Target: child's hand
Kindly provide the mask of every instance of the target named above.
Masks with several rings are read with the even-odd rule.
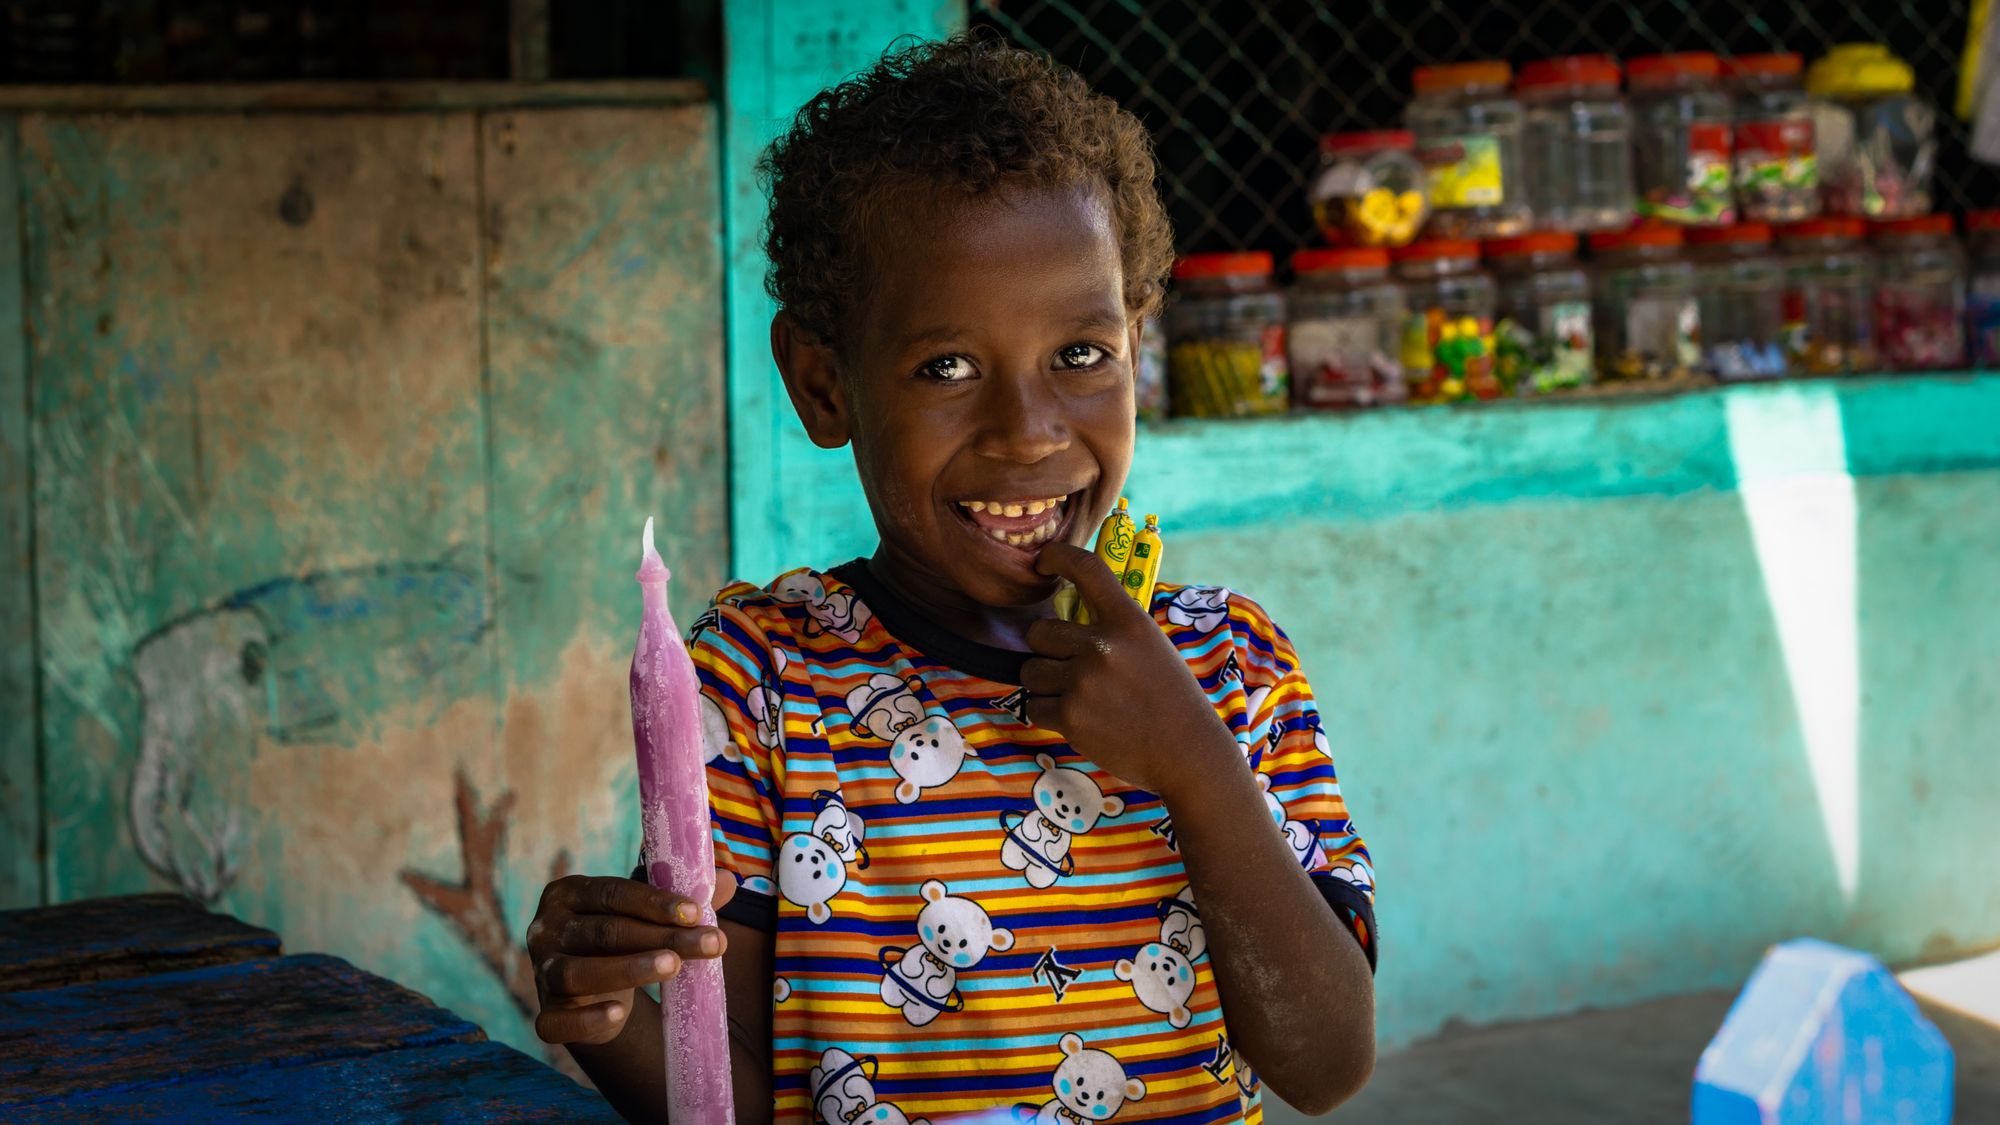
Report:
[[[1037,655],[1023,664],[1022,681],[1029,694],[1026,714],[1035,725],[1061,732],[1078,752],[1120,779],[1164,797],[1200,779],[1215,761],[1239,756],[1234,740],[1178,652],[1150,615],[1133,601],[1100,557],[1058,540],[1045,546],[1038,556],[1038,571],[1071,580],[1089,609],[1093,623],[1085,626],[1050,617],[1033,623],[1025,637]]]
[[[727,944],[719,928],[696,925],[701,913],[692,901],[626,878],[570,875],[547,884],[527,933],[527,946],[542,1006],[535,1023],[538,1036],[548,1043],[604,1044],[619,1037],[632,1010],[634,989],[667,979],[678,973],[683,958],[719,957]],[[719,869],[713,905],[718,909],[735,893],[736,879]]]

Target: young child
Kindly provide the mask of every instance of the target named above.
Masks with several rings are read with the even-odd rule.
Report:
[[[1163,582],[1144,611],[1086,546],[1124,486],[1135,440],[1133,366],[1142,320],[1160,304],[1172,248],[1141,123],[1057,64],[976,35],[907,48],[815,98],[768,153],[773,351],[800,420],[821,447],[851,446],[881,541],[871,558],[725,588],[691,630],[702,685],[719,877],[720,931],[693,925],[692,905],[627,879],[570,877],[549,885],[527,939],[544,1002],[537,1032],[571,1052],[628,1119],[662,1120],[664,1101],[658,1007],[638,987],[672,976],[684,957],[724,957],[739,1121],[890,1125],[998,1106],[1040,1122],[1260,1120],[1260,1083],[1299,1109],[1324,1113],[1363,1084],[1373,1064],[1373,875],[1338,788],[1322,722],[1290,641],[1252,600],[1224,589]],[[1093,623],[1063,622],[1051,608],[1060,577],[1076,584]]]

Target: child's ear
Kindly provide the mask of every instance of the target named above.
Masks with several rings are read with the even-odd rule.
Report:
[[[792,404],[811,440],[822,448],[834,449],[846,445],[852,436],[848,399],[839,379],[833,349],[801,326],[789,312],[781,311],[772,320],[770,346]]]

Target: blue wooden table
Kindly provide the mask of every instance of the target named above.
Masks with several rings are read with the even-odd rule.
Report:
[[[476,1026],[409,990],[324,954],[283,956],[276,935],[213,913],[178,895],[143,895],[0,913],[0,1120],[11,1122],[201,1121],[370,1122],[618,1122],[602,1099],[534,1059],[488,1039]]]

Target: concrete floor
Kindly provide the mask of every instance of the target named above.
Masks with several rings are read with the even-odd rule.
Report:
[[[1694,1065],[1734,1000],[1734,992],[1718,990],[1547,1020],[1525,1022],[1445,1036],[1380,1059],[1369,1087],[1328,1119],[1335,1121],[1419,1125],[1530,1121],[1551,1125],[1687,1121]],[[2000,952],[1961,962],[1905,972],[1901,978],[1954,1048],[1956,1065],[1955,1121],[1969,1125],[2000,1122]],[[1267,1122],[1288,1125],[1311,1120],[1267,1098]]]

